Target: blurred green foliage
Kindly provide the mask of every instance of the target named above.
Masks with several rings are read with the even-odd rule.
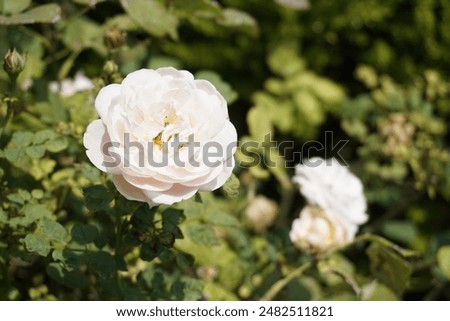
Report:
[[[0,0],[0,55],[14,47],[26,57],[25,69],[21,72],[14,87],[5,71],[0,74],[0,300],[230,300],[267,298],[285,300],[351,300],[450,299],[450,213],[449,93],[450,2],[445,0],[340,1],[180,0],[64,0],[58,1]],[[289,228],[303,202],[289,180],[293,172],[285,166],[288,154],[278,149],[270,155],[276,166],[237,167],[234,176],[219,193],[205,193],[171,207],[153,208],[126,200],[115,191],[108,177],[89,164],[81,140],[87,125],[98,116],[93,107],[96,92],[106,84],[120,81],[125,74],[143,67],[156,68],[163,66],[182,67],[215,84],[228,102],[231,119],[237,127],[241,144],[250,140],[261,142],[269,131],[279,143],[290,139],[298,146],[310,140],[322,140],[325,130],[349,141],[343,156],[364,183],[371,218],[361,235],[350,247],[313,258],[295,249],[288,237]],[[265,232],[254,232],[244,213],[254,194],[264,194],[279,202],[280,212],[276,222]],[[68,95],[49,89],[81,70],[92,80],[95,88]],[[308,267],[273,295],[274,287],[301,267]],[[263,147],[253,151],[266,159]],[[245,160],[245,156],[238,152],[237,160]]]

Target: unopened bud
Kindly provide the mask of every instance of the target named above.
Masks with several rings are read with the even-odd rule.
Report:
[[[113,61],[111,60],[107,60],[103,68],[106,75],[111,76],[118,72],[118,68],[117,64]]]
[[[264,232],[269,226],[273,224],[278,214],[279,209],[276,202],[261,195],[259,195],[250,201],[250,203],[245,212],[247,218],[253,229],[257,232]]]
[[[11,77],[15,77],[23,70],[25,66],[26,60],[25,56],[19,54],[15,48],[13,48],[8,50],[8,51],[4,57],[4,69],[8,74]]]
[[[107,47],[111,49],[115,49],[119,48],[123,45],[125,41],[126,33],[116,28],[114,28],[107,31],[106,32],[104,36],[104,42]]]

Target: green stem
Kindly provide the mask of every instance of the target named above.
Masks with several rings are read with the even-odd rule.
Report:
[[[302,265],[293,271],[285,277],[274,284],[271,287],[262,297],[261,300],[264,301],[269,301],[274,299],[284,287],[288,284],[294,279],[300,276],[306,271],[310,268],[312,267],[313,263],[315,260],[306,263]]]
[[[123,233],[127,226],[129,222],[128,216],[127,215],[123,215],[120,219],[117,228],[116,237],[115,252],[115,256],[118,257],[124,257],[126,253],[125,254],[126,250],[123,243]],[[115,281],[122,294],[125,287],[125,285],[119,273],[118,269],[115,274]]]
[[[1,140],[3,133],[4,128],[6,127],[9,121],[12,117],[14,113],[15,109],[15,103],[17,100],[17,98],[15,98],[17,81],[17,76],[12,77],[11,75],[10,82],[10,95],[4,99],[7,105],[7,111],[4,119],[1,121],[0,126],[0,140]]]
[[[292,185],[288,188],[283,188],[281,197],[280,206],[279,217],[277,225],[280,227],[282,226],[286,226],[288,223],[288,218],[292,207],[292,203],[295,195],[296,194],[296,190]]]
[[[4,119],[1,121],[0,126],[0,140],[1,140],[3,133],[3,131],[7,125],[9,121],[12,117],[14,113],[15,107],[14,99],[8,98],[6,102],[7,104],[7,112]]]

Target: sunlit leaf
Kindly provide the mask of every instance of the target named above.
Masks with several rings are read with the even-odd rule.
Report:
[[[154,0],[120,0],[123,8],[129,15],[140,27],[153,36],[160,37],[167,35],[174,39],[178,38],[177,28],[179,23],[178,18],[173,11],[165,7],[161,2]]]
[[[60,20],[61,16],[61,10],[58,4],[45,4],[33,8],[27,11],[11,16],[0,16],[0,25],[14,25],[23,24],[46,23],[55,23]]]

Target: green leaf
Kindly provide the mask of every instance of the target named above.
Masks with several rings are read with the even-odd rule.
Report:
[[[271,70],[275,73],[284,77],[288,77],[295,74],[300,72],[305,69],[305,61],[299,56],[298,49],[295,43],[284,43],[279,45],[272,51],[268,54],[267,62]]]
[[[171,290],[174,294],[177,300],[181,300],[190,301],[202,299],[203,282],[199,280],[189,277],[182,277],[181,279],[174,282],[172,286]]]
[[[178,34],[177,29],[179,22],[178,18],[172,10],[165,7],[162,3],[155,0],[120,0],[123,8],[138,25],[150,34],[157,37],[161,37],[168,35],[173,39],[178,39]]]
[[[15,193],[12,193],[8,195],[7,194],[7,199],[18,204],[23,205],[31,199],[31,195],[28,191],[20,189]]]
[[[0,0],[0,12],[3,14],[16,14],[21,12],[29,7],[31,3],[31,0]]]
[[[17,162],[25,156],[25,154],[24,150],[20,148],[10,147],[8,146],[5,150],[5,156],[8,161],[12,163],[16,163]]]
[[[418,234],[417,226],[413,222],[407,221],[387,221],[383,226],[383,234],[390,239],[408,244],[416,238]]]
[[[82,245],[83,245],[94,242],[98,236],[98,231],[96,227],[92,225],[84,224],[77,224],[72,227],[71,233],[73,240]]]
[[[218,73],[207,70],[203,70],[205,71],[200,71],[195,74],[195,79],[204,79],[209,81],[215,86],[219,93],[223,95],[228,104],[231,104],[236,101],[238,97],[238,92],[234,91],[230,84],[224,81]]]
[[[66,269],[71,270],[79,268],[80,265],[84,263],[85,258],[84,257],[84,253],[80,252],[73,251],[65,249],[57,249],[53,250],[52,255],[53,260],[58,261],[62,263]]]
[[[441,271],[442,271],[446,278],[450,280],[450,245],[447,245],[440,247],[437,253],[437,259],[438,265]]]
[[[13,16],[0,16],[0,25],[18,25],[23,24],[46,23],[55,23],[60,20],[61,16],[61,10],[59,5],[52,3],[38,6],[31,9],[23,13],[18,14]]]
[[[355,279],[354,272],[355,269],[352,263],[343,256],[337,253],[325,259],[319,261],[317,265],[319,271],[322,275],[326,282],[331,286],[336,286],[344,282],[348,284],[353,288],[355,292],[359,291],[358,287],[359,287]]]
[[[37,158],[37,159],[41,158],[45,155],[45,151],[46,151],[45,147],[41,145],[36,145],[38,146],[29,146],[25,148],[25,152],[29,157],[33,158]]]
[[[180,13],[188,19],[193,16],[212,17],[221,17],[221,10],[220,6],[216,3],[208,0],[188,0],[190,1],[182,0],[173,0],[172,2],[176,9]]]
[[[218,21],[219,24],[226,27],[239,29],[244,31],[253,36],[258,36],[258,25],[256,20],[252,16],[245,12],[237,9],[231,8],[227,8],[222,11],[222,17]]]
[[[87,258],[87,262],[91,270],[97,273],[101,277],[105,279],[111,277],[112,273],[116,271],[116,263],[114,257],[110,253],[103,251],[98,251],[96,252],[89,252]]]
[[[198,223],[194,223],[187,226],[187,233],[190,239],[195,243],[210,246],[214,246],[219,244],[219,240],[210,226],[203,224]]]
[[[46,129],[44,130],[42,130],[35,133],[32,139],[34,145],[41,145],[47,141],[55,138],[59,135],[52,130]]]
[[[176,261],[178,266],[183,269],[186,269],[192,266],[193,265],[195,260],[193,256],[189,254],[183,252],[179,252],[176,256]]]
[[[230,198],[237,198],[240,194],[240,182],[236,175],[232,174],[231,175],[222,187],[222,192],[223,190],[224,195]]]
[[[185,218],[185,217],[182,210],[177,209],[170,207],[169,207],[162,212],[163,222],[163,226],[166,225],[177,225],[181,223]]]
[[[46,217],[44,217],[40,220],[39,224],[39,228],[40,228],[42,233],[49,239],[55,241],[63,243],[67,240],[68,234],[67,230],[59,223],[53,220]]]
[[[28,203],[23,207],[22,212],[24,216],[22,223],[24,223],[28,225],[41,219],[45,217],[49,218],[51,217],[51,213],[44,205],[40,204],[37,205],[35,204]]]
[[[399,299],[392,290],[388,287],[379,282],[375,280],[363,286],[360,294],[361,300],[370,301],[395,301]]]
[[[150,241],[143,244],[142,244],[140,252],[140,258],[145,261],[151,261],[157,257],[166,249],[160,241],[156,238],[155,238]]]
[[[205,282],[204,290],[203,291],[204,295],[209,299],[207,300],[216,301],[237,301],[240,299],[231,291],[229,291],[219,285],[212,282]]]
[[[61,136],[60,136],[45,143],[45,148],[49,151],[55,153],[60,152],[67,148],[68,146],[68,142],[66,138]]]
[[[173,244],[176,238],[179,239],[183,238],[183,235],[178,225],[183,221],[185,217],[182,210],[177,209],[173,208],[166,208],[162,213],[162,221],[163,233],[160,234],[160,238],[162,243],[169,247],[173,246]]]
[[[213,225],[230,226],[234,227],[238,227],[242,225],[241,224],[237,218],[225,212],[221,211],[210,211],[205,219],[209,223]]]
[[[8,221],[8,217],[6,213],[5,213],[1,207],[0,208],[0,223],[7,223]]]
[[[258,141],[263,141],[265,136],[266,135],[272,132],[273,128],[271,120],[267,117],[268,113],[267,109],[261,106],[258,106],[251,108],[247,114],[247,122],[251,136]]]
[[[34,134],[31,132],[26,132],[28,131],[24,132],[15,132],[12,137],[11,142],[13,144],[20,147],[26,147],[32,144],[32,143],[34,139]]]
[[[85,188],[84,187],[83,191],[85,198],[86,207],[93,212],[108,208],[109,203],[113,200],[114,196],[107,188],[101,185],[97,185]]]
[[[84,274],[76,270],[72,271],[68,271],[64,269],[62,265],[58,263],[50,263],[46,269],[47,274],[52,278],[58,282],[71,288],[76,289],[82,289],[86,287],[88,282]]]
[[[36,252],[40,255],[45,257],[46,256],[50,253],[51,249],[51,247],[49,241],[41,235],[37,234],[29,234],[22,240],[25,244],[27,250],[31,252]]]
[[[391,289],[399,296],[401,296],[408,285],[412,270],[411,265],[398,254],[391,249],[378,243],[372,243],[367,250],[367,255],[369,256],[371,265],[371,272],[378,280],[386,285]]]
[[[72,20],[68,23],[63,36],[63,43],[74,51],[67,58],[63,67],[61,67],[58,77],[60,80],[66,77],[72,66],[75,60],[83,49],[88,48],[94,48],[99,52],[105,54],[106,50],[102,40],[104,29],[101,25],[85,17]]]
[[[202,203],[198,202],[191,198],[191,199],[186,200],[179,203],[178,206],[183,209],[184,213],[185,216],[189,218],[200,217],[204,215],[205,209],[204,205]]]

